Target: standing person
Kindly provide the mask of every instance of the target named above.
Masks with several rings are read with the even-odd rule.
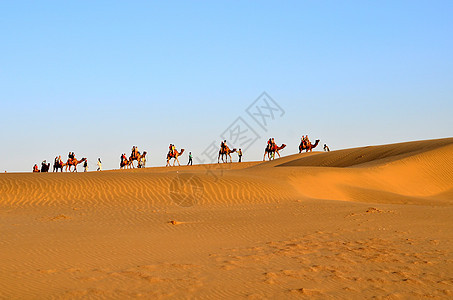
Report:
[[[325,144],[324,145],[324,151],[329,152],[330,152],[330,151],[329,147]]]
[[[241,148],[239,148],[238,152],[237,152],[239,157],[239,161],[237,162],[241,162],[241,159],[243,154]]]
[[[97,171],[102,171],[102,164],[100,158],[98,158],[97,164],[98,166]]]
[[[193,161],[192,160],[193,157],[190,151],[189,154],[189,160],[187,165],[193,165]]]
[[[87,160],[86,159],[83,165],[84,169],[84,172],[87,172],[88,166]]]
[[[33,168],[33,172],[39,172],[39,169],[37,164],[35,164]]]

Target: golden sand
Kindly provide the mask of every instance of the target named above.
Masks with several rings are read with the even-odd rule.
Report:
[[[453,298],[453,138],[332,151],[297,154],[266,163],[259,162],[77,173],[15,173],[0,174],[0,299],[75,298],[98,299],[158,298],[259,299],[327,299],[332,298],[353,299],[374,298],[380,299]]]

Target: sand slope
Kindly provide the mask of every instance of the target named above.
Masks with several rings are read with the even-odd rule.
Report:
[[[72,174],[0,174],[0,299],[73,298],[95,299],[160,298],[256,299],[291,298],[323,299],[334,298],[350,299],[377,298],[393,299],[426,298],[449,299],[453,294],[453,205],[453,138],[349,149],[326,153],[316,152],[293,155],[272,161],[184,167],[135,169]]]

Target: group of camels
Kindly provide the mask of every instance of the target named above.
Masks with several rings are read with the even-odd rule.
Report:
[[[144,167],[144,164],[147,152],[145,150],[142,155],[140,152],[133,153],[128,159],[122,159],[120,163],[120,169],[129,168],[135,168],[133,162],[137,160],[137,167]],[[77,165],[87,160],[87,158],[82,158],[81,160],[73,159],[68,159],[66,163],[60,161],[54,164],[53,169],[54,172],[63,171],[63,167],[66,167],[65,170],[71,172],[71,168],[71,167],[75,167],[72,172],[77,172]],[[267,154],[268,160],[274,159],[276,154],[280,157],[279,151],[286,147],[285,143],[280,146],[274,144],[271,148],[267,147],[265,149],[263,160],[265,160]],[[229,157],[231,163],[232,161],[231,153],[235,153],[237,150],[236,148],[230,149],[227,145],[219,150],[218,159],[218,164],[222,158],[222,162],[227,163]],[[173,165],[174,167],[177,162],[180,167],[180,163],[178,157],[182,155],[185,150],[183,149],[181,151],[175,150],[173,153],[169,151],[166,158],[167,162],[166,166],[170,166],[171,159],[174,159]],[[307,152],[311,151],[318,146],[320,141],[318,138],[313,145],[310,141],[305,143],[301,142],[299,146],[299,154],[304,150]]]

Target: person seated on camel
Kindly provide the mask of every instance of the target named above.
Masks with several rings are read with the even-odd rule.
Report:
[[[169,151],[168,155],[173,157],[175,153],[175,146],[172,144],[171,143],[169,147]]]
[[[69,152],[68,157],[68,161],[71,162],[72,162],[75,156],[74,157],[74,152]]]
[[[301,144],[302,148],[305,148],[306,147],[305,136],[302,136],[301,140]]]
[[[225,140],[221,142],[221,152],[225,152],[226,146],[227,148],[226,144],[226,140]]]
[[[269,140],[267,142],[267,149],[266,147],[267,151],[269,151],[271,150],[272,143],[272,139],[270,137]]]
[[[271,143],[271,148],[272,150],[276,150],[277,148],[277,144],[276,146],[275,140],[276,139],[272,138]]]
[[[305,136],[305,142],[307,148],[311,143],[309,139],[308,135]]]

